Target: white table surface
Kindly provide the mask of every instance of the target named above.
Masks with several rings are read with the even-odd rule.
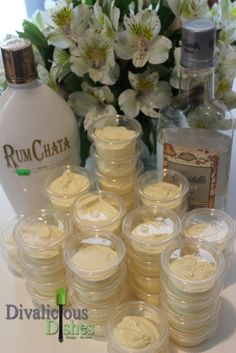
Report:
[[[0,256],[0,346],[1,352],[18,353],[56,353],[64,352],[75,353],[106,353],[106,344],[102,341],[77,339],[73,340],[66,339],[62,344],[57,341],[57,335],[47,336],[45,333],[45,322],[42,320],[6,320],[6,304],[13,304],[17,306],[21,304],[26,308],[33,308],[29,294],[25,291],[24,280],[15,278],[8,270]],[[199,347],[192,349],[183,349],[172,345],[171,349],[171,353],[193,352],[202,353],[232,353],[236,352],[236,251],[232,257],[231,265],[225,281],[225,288],[222,294],[222,306],[220,323],[218,328],[213,337]],[[231,168],[228,203],[228,211],[236,220],[236,140],[234,145]],[[0,224],[10,218],[14,213],[0,186]]]

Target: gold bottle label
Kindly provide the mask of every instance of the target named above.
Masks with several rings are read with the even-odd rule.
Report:
[[[216,150],[197,149],[186,147],[172,145],[164,142],[164,168],[176,170],[176,171],[180,172],[186,176],[190,184],[190,191],[188,200],[190,209],[198,207],[203,207],[214,208],[215,202],[217,177],[219,158],[219,154]]]

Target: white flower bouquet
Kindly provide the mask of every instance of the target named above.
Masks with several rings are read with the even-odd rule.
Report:
[[[47,0],[45,4],[45,11],[37,12],[32,20],[23,22],[23,31],[17,34],[22,37],[30,39],[35,49],[39,75],[42,81],[63,95],[79,118],[82,143],[82,159],[86,159],[88,152],[88,142],[86,132],[88,126],[101,116],[121,113],[137,119],[141,122],[143,129],[143,138],[151,153],[155,151],[155,125],[159,109],[168,104],[172,95],[178,94],[178,87],[180,67],[181,33],[181,24],[188,19],[204,17],[211,18],[217,26],[217,96],[225,101],[231,107],[236,107],[236,94],[232,89],[234,79],[236,75],[236,3],[229,0],[222,0],[210,7],[207,0],[114,0],[61,0],[57,1]]]

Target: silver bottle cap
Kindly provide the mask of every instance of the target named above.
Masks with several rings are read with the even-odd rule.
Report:
[[[181,65],[185,67],[194,68],[205,68],[213,66],[215,62],[215,45],[216,29],[214,24],[212,21],[205,19],[200,19],[196,20],[192,20],[188,21],[183,25],[182,30],[182,38],[181,61]]]

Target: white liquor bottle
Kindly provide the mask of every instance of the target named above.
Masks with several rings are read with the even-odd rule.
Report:
[[[173,169],[183,173],[189,179],[190,187],[189,204],[190,208],[204,207],[225,209],[228,183],[233,135],[233,121],[230,113],[222,102],[215,99],[214,90],[215,38],[216,32],[214,24],[210,21],[204,19],[188,21],[183,25],[182,34],[180,89],[179,96],[173,99],[172,103],[161,111],[157,129],[157,165],[158,169],[163,167]]]
[[[65,101],[55,92],[47,86],[42,84],[38,80],[31,43],[24,39],[13,39],[2,44],[1,48],[8,87],[0,98],[0,182],[6,194],[16,213],[24,213],[35,208],[43,208],[45,203],[41,192],[41,186],[46,172],[50,169],[60,165],[79,164],[79,134],[75,116]]]

